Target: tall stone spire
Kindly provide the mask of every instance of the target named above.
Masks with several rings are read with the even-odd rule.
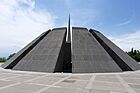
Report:
[[[68,23],[68,27],[67,32],[68,30],[67,37],[67,43],[71,43],[71,39],[70,26],[70,13],[69,16]]]

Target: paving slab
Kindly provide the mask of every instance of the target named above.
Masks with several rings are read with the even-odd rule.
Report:
[[[26,76],[25,75],[17,77],[9,78],[7,80],[19,82],[23,82],[30,79],[35,78],[35,76]]]
[[[100,76],[96,76],[95,81],[110,82],[120,82],[117,77],[113,76],[102,76],[98,75]]]
[[[68,79],[64,80],[58,84],[57,85],[57,86],[61,86],[61,87],[74,89],[75,88],[81,88],[79,89],[85,88],[88,83],[88,81],[84,81],[71,79]]]
[[[99,89],[101,90],[95,89],[89,89],[91,90],[86,90],[86,92],[84,93],[110,93],[110,91],[108,90],[103,90]]]
[[[2,89],[1,88],[0,93],[32,93],[38,90],[43,88],[44,86],[37,85],[25,84],[21,84],[17,85],[10,87],[7,89],[8,88]]]
[[[6,69],[2,69],[2,72],[0,69],[0,93],[140,93],[140,79],[139,75],[140,71],[121,72],[117,73],[90,73],[82,74],[62,73],[44,73],[40,72],[22,71],[10,70]]]
[[[14,84],[17,82],[11,81],[0,80],[0,88],[3,87]]]
[[[140,84],[140,77],[139,79],[129,78],[123,78],[127,83],[136,84]]]
[[[72,79],[81,80],[88,80],[93,76],[91,75],[73,75],[68,79]]]
[[[77,89],[63,88],[51,88],[42,92],[40,93],[84,93],[83,90]]]
[[[54,77],[50,77],[46,76],[48,77],[44,77],[37,79],[34,80],[29,82],[30,83],[38,84],[51,85],[59,80],[60,80],[60,78]]]

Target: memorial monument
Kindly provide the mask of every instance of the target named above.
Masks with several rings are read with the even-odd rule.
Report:
[[[93,29],[88,30],[87,28],[79,27],[70,27],[70,19],[69,17],[68,26],[68,27],[59,28],[55,28],[51,30],[49,30],[43,33],[17,53],[10,59],[5,63],[2,66],[3,68],[8,69],[18,70],[27,71],[46,72],[51,73],[59,72],[68,73],[98,73],[115,72],[132,71],[139,70],[140,68],[139,64],[128,55],[122,50],[118,47],[100,32]]]

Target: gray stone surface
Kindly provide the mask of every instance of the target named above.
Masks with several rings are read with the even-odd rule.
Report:
[[[47,36],[42,39],[28,54],[18,62],[16,66],[13,67],[13,69],[18,70],[23,70],[34,71],[51,72],[55,72],[56,68],[56,65],[59,59],[60,51],[64,40],[66,35],[66,28],[61,28],[57,29],[54,29],[47,34]]]
[[[70,14],[69,16],[68,24],[67,33],[67,43],[71,43],[71,32],[70,19]]]
[[[125,64],[124,64],[120,61],[118,63],[118,64],[121,63],[120,66],[122,66],[122,70],[124,66],[126,64],[127,65],[129,66],[127,68],[126,66],[124,67],[129,69],[126,69],[126,71],[131,69],[134,70],[139,70],[140,69],[140,65],[126,53],[118,47],[112,42],[102,34],[100,32],[93,30],[96,35],[111,49],[114,53],[113,55],[112,53],[112,57],[115,53],[120,59],[116,58],[116,60],[120,60],[122,60]]]
[[[45,73],[37,72],[21,71],[5,69],[0,68],[0,93],[140,93],[140,71],[123,72],[111,73],[97,73],[81,74],[61,73]]]
[[[86,28],[79,28],[73,27],[72,30],[72,73],[86,73],[99,72],[97,73],[102,72],[112,72],[123,71],[120,68],[109,55],[99,43]]]
[[[4,64],[2,64],[2,66],[3,68],[9,68],[9,69],[12,69],[19,62],[19,60],[21,60],[27,53],[30,52],[31,49],[34,47],[33,44],[35,44],[36,42],[39,41],[40,38],[41,38],[42,36],[45,36],[45,34],[48,34],[50,31],[48,31],[41,34],[39,37],[36,38],[35,40],[34,40],[26,46],[17,53],[11,58],[6,62]],[[25,55],[23,56],[23,55]],[[31,47],[31,48],[30,47]],[[29,49],[30,48],[30,49]]]

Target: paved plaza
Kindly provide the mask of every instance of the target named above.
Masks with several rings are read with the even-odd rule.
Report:
[[[19,71],[11,70],[0,68],[0,93],[140,93],[140,71],[115,73],[98,73],[84,74],[80,74],[62,73],[45,73],[37,72]]]

